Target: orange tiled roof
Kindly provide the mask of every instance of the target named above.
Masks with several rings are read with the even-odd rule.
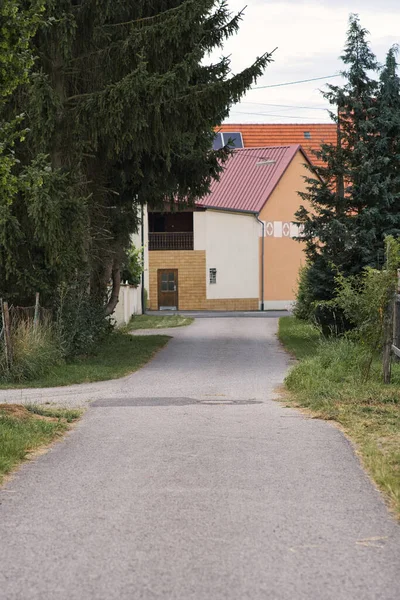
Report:
[[[329,143],[336,143],[336,124],[233,124],[224,124],[217,128],[218,131],[227,132],[242,132],[244,147],[288,146],[289,145],[300,144],[307,154],[311,162],[317,165],[324,164],[312,154],[311,150],[318,150],[322,142]]]

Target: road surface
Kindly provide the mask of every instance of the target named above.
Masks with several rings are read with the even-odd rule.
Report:
[[[58,390],[53,400],[74,405],[93,403],[75,430],[43,456],[26,464],[0,491],[0,600],[398,600],[400,596],[400,529],[389,514],[382,499],[362,469],[348,441],[339,430],[325,422],[309,418],[272,400],[291,362],[276,340],[277,319],[225,318],[201,318],[189,327],[171,331],[174,338],[144,369],[122,380]],[[52,398],[48,391],[40,390],[42,403]]]

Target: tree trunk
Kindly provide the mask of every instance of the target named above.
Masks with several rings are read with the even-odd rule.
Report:
[[[114,260],[111,276],[113,286],[111,295],[108,303],[106,307],[106,316],[111,315],[114,311],[117,305],[119,300],[119,296],[121,281],[121,273],[119,264]]]

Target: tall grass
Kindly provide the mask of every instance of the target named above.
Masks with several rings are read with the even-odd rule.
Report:
[[[400,362],[393,363],[391,384],[384,384],[379,356],[373,361],[368,380],[365,377],[365,368],[371,358],[370,349],[347,337],[324,339],[312,324],[291,317],[280,320],[279,337],[284,345],[300,360],[289,373],[285,381],[289,393],[288,400],[308,409],[318,417],[337,421],[356,444],[362,456],[364,463],[377,483],[385,493],[400,518]]]
[[[39,377],[48,371],[51,367],[63,363],[63,348],[56,330],[50,320],[44,320],[36,326],[32,319],[22,319],[13,325],[11,337],[12,347],[12,362],[11,366],[7,365],[4,348],[3,346],[0,351],[0,381],[5,382],[11,382],[21,383]]]

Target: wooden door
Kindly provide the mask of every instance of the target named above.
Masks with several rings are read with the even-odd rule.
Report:
[[[178,309],[178,269],[158,269],[158,309]]]

